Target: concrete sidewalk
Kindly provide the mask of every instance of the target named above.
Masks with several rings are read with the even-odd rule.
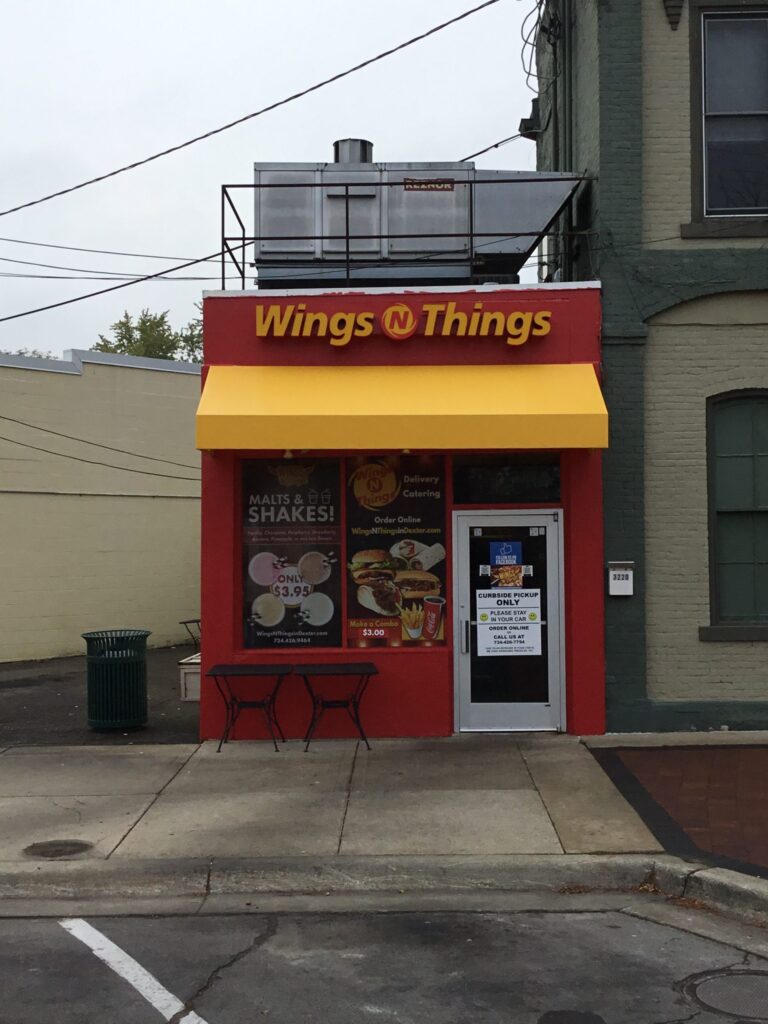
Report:
[[[129,862],[221,858],[417,857],[656,853],[661,847],[576,737],[546,735],[517,737],[484,735],[435,740],[377,740],[370,752],[354,741],[315,742],[306,754],[299,743],[286,743],[278,754],[266,743],[231,743],[218,755],[215,744],[118,747],[10,747],[0,753],[0,865],[11,872],[14,865],[51,864],[24,851],[33,844],[55,840],[80,840],[93,845],[76,860],[106,860],[116,868]]]
[[[545,892],[574,905],[596,893],[664,894],[694,908],[703,904],[768,925],[768,881],[665,854],[645,825],[581,743],[575,737],[544,735],[514,736],[483,735],[436,740],[376,740],[370,753],[353,741],[316,742],[306,755],[300,743],[287,743],[276,754],[268,743],[232,743],[217,755],[215,744],[124,746],[9,747],[0,750],[0,918],[87,914],[233,913],[297,908],[345,911],[361,903],[378,910],[522,907]],[[47,859],[30,845],[74,839],[89,845],[80,855]]]

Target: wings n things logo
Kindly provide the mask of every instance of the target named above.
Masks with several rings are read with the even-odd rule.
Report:
[[[551,331],[552,310],[516,310],[479,299],[460,308],[457,302],[390,303],[379,315],[372,310],[340,310],[329,312],[307,308],[307,303],[267,304],[258,303],[255,308],[256,338],[263,340],[273,339],[314,338],[324,340],[334,347],[344,347],[354,340],[368,338],[378,332],[396,342],[408,340],[418,332],[424,338],[466,337],[470,338],[500,337],[513,347],[525,344],[531,337],[544,337]]]

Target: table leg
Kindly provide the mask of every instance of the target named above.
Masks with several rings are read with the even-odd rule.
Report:
[[[277,716],[273,701],[270,701],[269,706],[269,713],[270,713],[272,722],[276,730],[281,742],[286,742],[285,737]]]
[[[282,677],[279,677],[273,690],[268,699],[270,713],[272,717],[272,720],[280,738],[281,742],[285,743],[285,737],[277,716],[276,707],[276,703],[282,682]]]
[[[270,704],[267,702],[263,708],[268,728],[272,738],[274,746],[276,752],[279,752],[279,749],[276,736]]]
[[[364,742],[368,750],[372,750],[362,725],[358,705],[354,698],[351,703],[351,707],[348,709],[353,722],[356,726],[360,735]]]
[[[224,742],[228,743],[237,721],[238,720],[242,709],[239,702],[236,698],[232,700],[231,707],[231,714],[226,736]]]
[[[215,684],[221,696],[225,706],[225,719],[224,728],[221,736],[219,742],[217,753],[221,753],[222,743],[227,742],[231,728],[232,701],[228,697],[220,681],[218,675],[214,679]]]
[[[307,752],[314,733],[324,713],[325,709],[321,700],[316,699],[313,703],[313,709],[312,718],[305,739],[305,752]]]
[[[311,702],[312,710],[310,721],[306,732],[304,736],[305,748],[305,753],[308,749],[310,740],[319,719],[318,712],[318,701],[306,675],[302,675],[301,677]]]
[[[360,713],[360,705],[371,676],[362,676],[359,681],[358,686],[352,698],[351,702],[353,713],[353,720],[357,727],[361,737],[365,743],[367,749],[370,750],[371,748],[364,730],[362,724]]]

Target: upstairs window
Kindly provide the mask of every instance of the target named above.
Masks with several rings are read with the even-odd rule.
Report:
[[[768,623],[768,393],[744,392],[714,397],[708,402],[711,612],[712,625]]]
[[[705,12],[701,14],[703,189],[703,214],[708,217],[768,215],[768,8],[746,12]]]

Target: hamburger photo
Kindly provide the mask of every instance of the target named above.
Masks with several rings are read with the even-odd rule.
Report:
[[[394,581],[404,600],[414,600],[426,597],[439,595],[441,587],[440,579],[435,575],[426,571],[410,569],[397,572],[394,577]]]
[[[395,574],[390,554],[382,549],[366,549],[355,554],[348,566],[352,578],[357,585],[372,583],[379,581],[392,580]]]

